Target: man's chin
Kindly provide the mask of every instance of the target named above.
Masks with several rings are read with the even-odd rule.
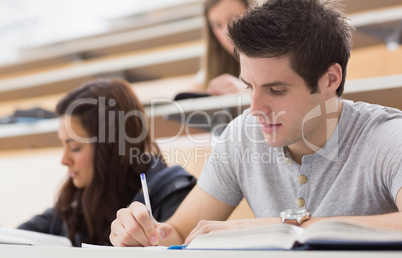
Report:
[[[269,136],[264,134],[264,139],[267,144],[272,147],[282,147],[286,146],[286,143],[285,142],[278,139],[277,137],[270,135]]]

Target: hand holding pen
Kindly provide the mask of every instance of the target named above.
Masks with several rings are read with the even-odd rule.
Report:
[[[111,243],[115,246],[142,246],[159,245],[161,240],[168,237],[173,234],[174,230],[169,224],[157,222],[153,217],[151,207],[145,175],[140,176],[142,185],[145,203],[145,204],[138,202],[133,202],[129,207],[120,209],[117,213],[117,218],[112,222],[110,238]]]

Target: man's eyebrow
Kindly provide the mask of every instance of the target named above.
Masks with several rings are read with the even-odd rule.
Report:
[[[290,86],[290,84],[280,81],[273,81],[275,82],[266,83],[260,86],[263,87],[267,87],[284,86]],[[246,81],[240,76],[239,75],[239,79],[244,83],[249,86],[251,86],[251,84]]]
[[[290,86],[290,84],[280,81],[273,81],[275,82],[266,83],[260,86],[263,87],[268,87],[283,86]]]
[[[240,76],[239,75],[239,79],[244,83],[249,86],[251,86],[251,84],[247,82]]]

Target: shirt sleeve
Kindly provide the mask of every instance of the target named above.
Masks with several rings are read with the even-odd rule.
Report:
[[[385,182],[388,189],[394,201],[395,201],[399,191],[402,187],[402,117],[398,119],[398,118],[391,119],[380,124],[376,129],[372,138],[373,154],[376,161],[377,170],[381,171],[382,182]]]
[[[215,198],[233,207],[237,206],[244,196],[238,181],[238,168],[231,158],[235,155],[234,150],[241,147],[239,144],[232,140],[231,135],[235,130],[234,125],[239,118],[237,118],[229,124],[219,138],[219,140],[215,145],[206,163],[198,181],[199,187]]]
[[[44,212],[31,218],[30,220],[18,226],[18,229],[20,229],[38,232],[43,233],[50,233],[51,224],[53,216],[53,209],[49,208]]]

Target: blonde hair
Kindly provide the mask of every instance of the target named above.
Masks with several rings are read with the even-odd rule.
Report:
[[[222,0],[206,0],[204,7],[204,15],[205,21],[204,32],[204,36],[206,43],[206,53],[202,60],[202,66],[205,72],[204,81],[204,88],[206,89],[208,84],[210,80],[220,75],[227,73],[237,77],[240,72],[240,66],[232,54],[227,52],[221,45],[218,40],[215,36],[210,25],[208,21],[208,11]],[[253,0],[237,0],[246,6],[247,8],[256,2]]]

